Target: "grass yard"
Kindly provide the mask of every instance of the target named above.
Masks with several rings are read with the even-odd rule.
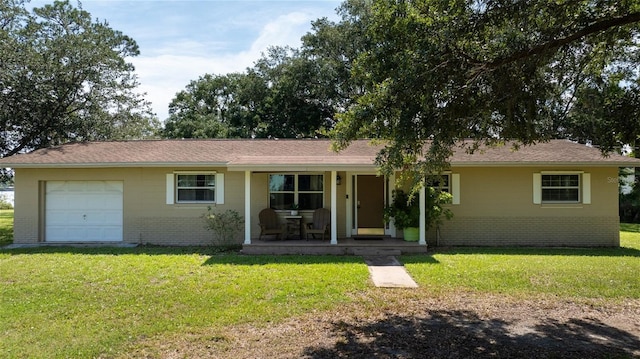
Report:
[[[431,256],[404,256],[403,261],[407,269],[419,284],[436,293],[443,293],[459,290],[475,291],[524,296],[539,294],[553,295],[565,298],[600,298],[622,300],[629,298],[640,299],[640,225],[625,225],[621,233],[621,248],[584,249],[570,248],[459,248],[436,250]]]
[[[368,273],[360,258],[352,257],[251,257],[231,254],[215,255],[200,250],[153,248],[119,249],[46,249],[0,252],[0,353],[9,357],[90,357],[117,352],[140,338],[171,333],[252,322],[260,325],[313,310],[324,310],[348,300],[348,293],[368,289]]]
[[[377,299],[366,305],[358,305],[381,295],[416,297],[454,297],[459,293],[476,293],[513,298],[551,297],[566,301],[617,303],[640,300],[640,226],[624,225],[621,232],[622,249],[532,249],[458,248],[439,251],[430,255],[401,257],[407,269],[419,284],[420,289],[386,291],[371,287],[367,269],[360,257],[304,256],[245,256],[234,254],[217,254],[207,249],[146,247],[129,249],[81,248],[40,248],[0,251],[0,357],[14,358],[119,357],[146,345],[154,346],[197,333],[224,333],[230,328],[248,326],[255,328],[274,326],[301,316],[313,316],[355,305],[365,316],[379,312]],[[217,339],[215,334],[186,343],[185,348],[200,346],[207,347]],[[4,210],[0,215],[0,238],[6,238],[11,221]],[[192,352],[184,357],[198,356]]]

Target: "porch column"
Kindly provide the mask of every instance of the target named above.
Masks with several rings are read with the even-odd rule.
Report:
[[[420,211],[419,230],[419,245],[426,245],[426,207],[425,203],[426,195],[426,190],[424,186],[420,189],[419,196]]]
[[[251,171],[245,171],[244,185],[245,193],[244,215],[245,219],[245,227],[244,244],[251,244]]]
[[[331,171],[331,213],[331,231],[330,233],[331,237],[330,244],[337,245],[337,184],[336,179],[337,175],[337,171]]]

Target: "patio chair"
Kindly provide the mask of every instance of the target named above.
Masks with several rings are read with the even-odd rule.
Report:
[[[330,219],[331,215],[329,210],[324,208],[319,208],[314,211],[312,223],[307,223],[305,229],[305,236],[307,240],[310,233],[315,240],[315,234],[321,234],[323,241],[325,237],[325,233],[328,233],[330,226]]]
[[[267,208],[260,211],[259,216],[259,223],[261,230],[259,237],[259,240],[262,240],[262,235],[276,235],[276,239],[280,239],[285,232],[286,225],[280,224],[278,218],[277,214],[272,208]]]

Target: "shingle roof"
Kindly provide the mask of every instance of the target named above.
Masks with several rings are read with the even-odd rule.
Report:
[[[338,153],[330,151],[330,140],[310,140],[152,140],[72,143],[0,159],[0,166],[33,168],[46,167],[118,167],[173,166],[177,167],[202,166],[216,166],[239,170],[281,167],[321,167],[341,169],[372,168],[373,162],[380,147],[371,145],[367,140],[354,141],[348,148]],[[516,166],[549,165],[633,166],[640,165],[640,160],[615,154],[604,158],[598,149],[564,140],[555,140],[531,146],[524,146],[515,152],[509,145],[479,149],[471,155],[458,148],[451,159],[452,166]]]

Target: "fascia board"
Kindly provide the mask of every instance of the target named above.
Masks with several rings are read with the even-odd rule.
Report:
[[[556,162],[453,162],[449,165],[453,168],[466,167],[573,167],[577,166],[588,167],[631,167],[640,166],[640,160],[636,162],[614,161],[610,162],[564,162],[560,163]]]

